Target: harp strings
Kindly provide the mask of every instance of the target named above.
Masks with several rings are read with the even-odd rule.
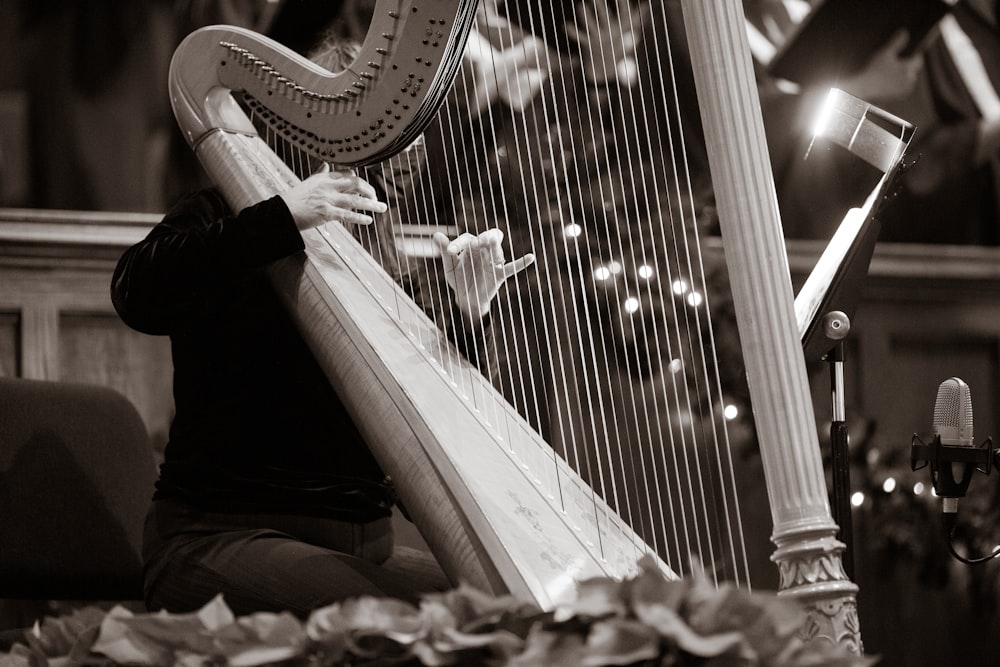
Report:
[[[564,182],[574,182],[576,193],[588,196],[588,188],[581,187],[587,173],[569,168],[566,158],[578,152],[571,135],[565,131],[565,110],[582,105],[580,87],[570,78],[567,83],[557,78],[563,66],[552,58],[551,51],[534,51],[535,62],[522,62],[522,69],[548,72],[554,79],[532,103],[539,111],[531,115],[515,108],[516,104],[486,106],[480,125],[484,129],[478,136],[499,136],[504,125],[517,129],[501,134],[506,140],[495,151],[520,160],[507,162],[506,173],[514,175],[512,190],[531,194],[524,208],[529,222],[527,228],[514,230],[519,237],[530,236],[532,248],[541,256],[536,293],[529,298],[545,305],[538,309],[544,345],[542,358],[555,360],[544,377],[536,377],[533,384],[544,389],[544,403],[556,406],[556,426],[547,434],[577,470],[583,470],[604,498],[617,498],[619,480],[604,469],[606,456],[588,456],[586,450],[592,445],[583,439],[581,430],[599,434],[598,440],[609,445],[609,456],[615,453],[614,429],[622,420],[614,403],[607,401],[608,388],[592,382],[590,376],[581,381],[573,357],[591,360],[595,373],[584,367],[583,372],[610,378],[607,346],[593,329],[594,314],[578,296],[587,267],[597,262],[592,258],[572,261],[568,280],[552,267],[578,251],[578,231],[585,229],[579,208],[567,205],[568,192],[543,179],[537,182],[538,162],[546,160],[560,169],[556,177]],[[505,91],[512,100],[523,100],[527,92],[521,88],[531,77],[517,76],[508,81],[510,53],[523,43],[508,24],[495,54],[500,52],[504,60],[491,68],[492,81],[475,80],[471,95],[467,94],[466,103],[492,97],[476,87],[492,83],[494,90]],[[531,24],[532,18],[518,16],[518,22],[526,25],[545,40],[549,29],[545,24]],[[450,138],[455,154],[462,154],[461,137],[452,131]],[[554,201],[553,208],[560,214],[554,217],[539,204]],[[523,149],[531,136],[539,143],[537,151]],[[618,508],[627,520],[632,518],[633,508],[627,506]],[[579,386],[598,395],[594,398],[574,390]],[[579,337],[569,341],[566,331],[579,332]],[[477,173],[476,182],[482,184],[490,181]],[[570,298],[553,298],[569,289]],[[558,408],[573,415],[564,419]],[[589,417],[589,422],[576,420],[575,416]],[[490,151],[484,139],[481,145],[484,152]],[[593,253],[589,246],[583,246],[583,253]],[[491,179],[502,186],[504,178]],[[596,464],[597,472],[589,467]]]
[[[609,313],[600,314],[583,294],[590,272],[597,262],[594,254],[601,252],[588,244],[589,222],[584,212],[589,206],[603,218],[603,202],[609,198],[601,182],[590,188],[587,170],[580,169],[575,157],[587,152],[587,130],[592,144],[597,147],[594,129],[604,124],[600,119],[595,120],[578,77],[564,76],[565,64],[552,59],[552,49],[546,51],[551,82],[546,88],[548,105],[543,127],[534,128],[539,137],[546,136],[546,125],[557,140],[548,156],[555,168],[555,183],[565,183],[565,188],[555,187],[560,212],[568,210],[568,215],[548,227],[553,235],[563,234],[553,245],[566,253],[568,267],[561,279],[571,287],[566,302],[572,307],[563,309],[563,326],[569,331],[577,331],[581,335],[561,358],[562,362],[572,364],[573,373],[562,377],[570,382],[555,389],[557,393],[572,397],[566,411],[579,414],[580,418],[569,417],[567,447],[596,492],[603,498],[615,499],[618,512],[633,526],[635,519],[629,496],[621,494],[619,487],[625,481],[610,473],[610,467],[624,468],[620,445],[613,433],[626,417],[619,414],[620,407],[608,399],[612,387],[602,379],[612,377],[608,349],[594,323],[596,318],[607,317]],[[519,15],[519,22],[538,34],[546,44],[555,44],[557,25]],[[583,133],[579,138],[573,131],[567,111],[576,108],[586,112],[581,125]],[[626,393],[631,394],[631,404],[635,406],[635,397],[630,385],[625,385]],[[575,205],[574,194],[584,204],[583,208]],[[604,447],[596,456],[589,450]]]
[[[640,12],[624,0],[600,15],[600,3],[581,3],[565,17],[565,25],[510,3],[505,17],[487,1],[473,29],[473,38],[486,40],[469,60],[478,71],[461,79],[426,134],[425,144],[367,169],[388,188],[402,180],[410,184],[404,192],[389,192],[390,209],[377,224],[351,231],[396,281],[416,281],[435,312],[449,312],[451,298],[429,233],[444,228],[450,237],[497,227],[504,232],[506,258],[534,251],[537,265],[507,282],[491,312],[504,372],[498,383],[508,403],[552,445],[547,471],[534,471],[566,513],[594,514],[599,495],[677,572],[687,572],[691,555],[697,555],[713,576],[750,584],[729,434],[720,412],[725,403],[710,309],[713,297],[702,246],[702,203],[694,189],[682,127],[692,119],[683,118],[668,23],[677,19],[659,2]],[[503,407],[477,389],[479,381],[453,360],[444,360],[457,394],[468,396],[487,422],[509,430]],[[615,73],[622,45],[637,41],[633,85],[617,85],[614,74],[603,91],[588,86],[578,63],[590,61],[600,72]],[[318,165],[268,132],[266,139],[280,158],[303,178]],[[591,507],[580,508],[557,462],[560,456],[589,483]],[[508,430],[503,438],[517,461],[539,461],[521,437]],[[563,54],[556,51],[563,29],[579,36]],[[419,347],[433,346],[418,329],[411,333]]]
[[[493,66],[494,86],[510,99],[510,103],[488,106],[485,113],[490,128],[510,128],[505,132],[495,132],[506,140],[496,148],[496,154],[507,159],[496,164],[498,169],[507,171],[494,180],[511,182],[510,189],[527,194],[525,223],[533,244],[541,250],[538,272],[541,278],[527,297],[540,305],[528,310],[541,315],[538,332],[539,357],[550,362],[530,384],[542,387],[542,402],[551,413],[537,416],[539,423],[549,422],[548,439],[570,463],[590,481],[589,502],[593,504],[597,491],[604,498],[614,498],[607,475],[592,469],[603,462],[589,457],[581,437],[583,428],[595,434],[607,434],[606,402],[598,401],[595,410],[587,409],[579,389],[590,390],[590,384],[579,376],[589,370],[572,362],[596,348],[592,319],[585,311],[588,304],[577,297],[581,282],[561,274],[555,267],[574,253],[575,231],[583,228],[576,209],[569,205],[566,191],[558,182],[568,183],[577,173],[566,169],[564,155],[573,151],[565,146],[564,110],[570,108],[558,95],[565,92],[558,77],[561,68],[548,49],[528,50],[520,36],[514,36],[511,23],[500,24],[500,48],[490,52],[495,55],[523,49],[527,69],[546,73],[547,81],[536,91],[527,88],[524,79],[507,63]],[[547,44],[545,26],[528,25]],[[539,113],[525,112],[531,105],[538,105]],[[523,235],[525,229],[519,228],[514,233]],[[568,512],[581,509],[563,506]]]
[[[612,279],[611,298],[605,301],[609,321],[613,322],[622,340],[636,340],[640,333],[635,316],[621,316],[618,311],[636,314],[646,305],[657,302],[657,296],[651,293],[654,267],[662,266],[655,248],[646,249],[646,235],[641,230],[639,217],[656,198],[658,183],[647,178],[642,160],[635,155],[624,133],[639,128],[628,128],[615,121],[615,116],[626,119],[626,106],[637,109],[631,86],[622,86],[620,96],[609,97],[610,104],[587,104],[588,90],[584,90],[579,101],[588,111],[589,141],[597,150],[604,142],[608,164],[622,168],[620,183],[612,179],[599,178],[589,195],[598,199],[590,203],[607,243],[606,255],[588,258],[592,279],[611,273],[605,280]],[[587,49],[578,39],[576,56],[584,65],[584,77],[594,89],[590,96],[598,95],[600,85],[614,85],[617,65],[615,47],[626,44],[626,31],[635,27],[610,20],[608,8],[602,5],[580,6],[572,11],[573,34],[586,37]],[[664,504],[657,467],[646,459],[647,446],[662,446],[659,436],[663,429],[659,412],[649,413],[640,407],[649,404],[651,388],[645,383],[626,382],[622,384],[630,399],[624,404],[633,408],[628,416],[636,426],[629,437],[617,443],[619,462],[625,467],[624,449],[628,448],[634,460],[634,482],[643,488],[639,498],[647,498],[647,512]],[[639,365],[644,364],[658,374],[663,372],[661,359],[652,359],[649,347],[637,347],[624,357],[623,377],[637,377]],[[641,519],[648,521],[654,547],[663,549],[663,536],[668,534],[667,523],[650,513]],[[659,323],[651,319],[650,334],[655,347],[661,335]],[[625,511],[631,516],[633,511],[627,494]],[[637,266],[650,273],[643,278],[636,273]],[[597,131],[600,127],[607,134],[606,140]],[[625,183],[637,186],[629,192]],[[684,522],[671,522],[683,528]],[[636,231],[619,232],[621,228]],[[618,33],[606,31],[605,26]]]
[[[597,484],[605,498],[616,493],[616,478],[607,471],[622,461],[621,447],[629,446],[637,482],[647,490],[636,504],[629,504],[629,494],[616,507],[633,521],[637,506],[666,508],[652,542],[674,543],[673,566],[683,565],[689,553],[696,553],[715,567],[723,557],[733,562],[719,569],[738,578],[748,572],[734,484],[734,474],[725,423],[714,416],[724,403],[717,364],[705,265],[701,254],[699,225],[682,136],[658,135],[662,126],[669,133],[671,124],[646,115],[652,106],[663,116],[673,109],[679,125],[683,125],[673,76],[663,77],[673,59],[661,62],[648,57],[645,85],[626,87],[615,108],[588,104],[579,78],[555,82],[539,100],[546,112],[531,117],[545,119],[562,155],[576,155],[581,149],[559,125],[559,108],[580,108],[586,115],[582,120],[584,133],[589,129],[592,150],[607,149],[609,162],[622,166],[623,179],[634,186],[635,205],[615,199],[614,184],[599,178],[589,184],[582,170],[561,172],[564,182],[576,182],[579,196],[590,199],[589,205],[609,244],[584,243],[575,235],[581,256],[575,266],[580,284],[621,268],[621,260],[629,259],[633,272],[613,281],[603,314],[613,321],[621,337],[646,335],[653,343],[614,361],[606,341],[593,341],[592,313],[577,308],[575,297],[572,312],[555,304],[551,312],[562,313],[590,338],[579,341],[576,348],[591,355],[593,378],[629,377],[642,363],[655,366],[657,377],[679,376],[680,381],[660,384],[625,382],[619,385],[584,384],[595,393],[600,412],[593,411],[595,396],[577,396],[575,409],[601,417],[589,425],[591,432],[601,433],[609,447],[606,458],[598,458]],[[663,48],[654,44],[655,52],[670,54],[669,36],[636,23],[626,3],[619,3],[618,35],[594,31],[577,13],[572,15],[575,33],[591,36],[589,48],[605,55],[614,52],[603,38],[626,44],[632,33],[666,41]],[[641,325],[639,317],[619,318],[617,306],[629,307],[636,293],[647,296],[643,307],[657,302],[671,310],[668,318],[652,317]],[[557,43],[558,25],[518,14],[517,21],[549,43]],[[643,132],[653,132],[654,157],[634,155],[628,135],[641,136]],[[639,441],[607,437],[625,418],[635,420]],[[563,230],[588,234],[587,222],[561,208]],[[574,431],[568,437],[575,461],[590,461],[579,449],[604,443],[586,442]],[[699,517],[714,516],[714,525],[725,532],[717,548]],[[692,472],[704,469],[703,457],[715,469],[714,478],[723,481],[710,484]],[[632,397],[621,408],[601,394],[618,390]],[[558,388],[573,397],[572,373],[563,373]],[[643,120],[628,128],[605,116],[618,112],[619,117]],[[660,449],[656,462],[642,459],[646,444]],[[669,20],[661,4],[659,16],[647,17],[665,26]],[[664,347],[668,355],[651,360],[649,350]],[[675,167],[660,173],[649,166],[657,162]],[[606,144],[595,128],[611,128]],[[554,74],[565,69],[549,60],[547,69]],[[675,192],[666,192],[666,176],[672,176]],[[666,275],[643,276],[637,270],[649,269]],[[655,410],[657,400],[672,406],[668,410]],[[669,297],[674,285],[684,300]],[[627,112],[626,106],[642,111],[639,116]],[[611,62],[597,63],[610,71]],[[686,362],[681,347],[689,350]]]
[[[624,195],[624,187],[618,192],[614,183],[598,182],[598,187],[590,190],[590,196],[598,199],[591,202],[606,238],[615,240],[609,256],[588,257],[592,277],[595,268],[623,266],[617,258],[631,258],[633,266],[640,265],[648,271],[661,264],[654,246],[651,254],[645,247],[645,234],[614,234],[614,228],[623,217],[627,228],[637,228],[633,212],[645,209],[641,202],[655,201],[647,189],[650,184],[644,171],[642,161],[634,156],[618,125],[604,116],[618,112],[624,119],[625,102],[636,109],[631,87],[625,87],[616,108],[587,104],[587,90],[573,90],[579,96],[577,103],[588,110],[586,127],[591,128],[591,142],[596,148],[600,139],[594,128],[610,128],[611,163],[627,165],[624,180],[640,186],[634,207],[616,200]],[[580,5],[572,8],[572,23],[574,35],[586,35],[592,47],[587,51],[578,40],[576,58],[585,63],[591,62],[584,73],[594,85],[602,85],[604,74],[617,70],[616,53],[608,53],[617,45],[626,45],[626,33],[631,36],[635,26],[630,23],[606,21],[611,15],[598,16],[589,12],[609,12],[606,5]],[[649,389],[645,384],[626,383],[632,409],[629,417],[636,425],[636,433],[647,443],[654,445],[657,441],[656,434],[663,432],[658,413],[641,413],[637,406],[649,403]],[[644,290],[649,297],[654,282],[649,274],[646,280],[626,273],[625,289],[619,289],[615,281],[614,299],[607,301],[608,317],[615,315],[611,310],[614,303],[622,304],[626,309],[637,306]],[[655,466],[649,464],[642,443],[636,443],[635,451],[638,455],[636,482],[643,487],[643,496],[650,498],[649,508],[662,503],[663,499],[657,483]],[[636,351],[637,358],[625,357],[625,371],[628,376],[634,375],[636,365],[644,361],[649,367],[658,366],[657,373],[662,373],[663,369],[659,359],[653,360],[648,348]],[[637,333],[635,319],[618,317],[614,319],[622,337],[636,338]],[[653,548],[662,548],[660,536],[667,534],[666,524],[661,519],[658,530],[652,532]],[[624,443],[618,442],[616,454],[621,468],[625,466]],[[652,329],[654,344],[659,343],[660,331],[659,323],[654,321]],[[600,29],[602,23],[617,29],[617,34],[609,34]],[[625,511],[635,521],[633,509],[627,495]],[[616,206],[610,210],[602,202],[613,202]],[[656,518],[649,514],[648,519],[653,524]],[[629,8],[619,5],[620,10]]]
[[[704,330],[704,343],[693,347],[702,353],[702,379],[711,403],[725,411],[726,405],[715,338],[715,326],[711,320],[710,299],[714,297],[706,281],[706,272],[692,176],[683,135],[674,140],[671,124],[666,123],[667,141],[659,141],[656,145],[672,147],[670,163],[676,167],[674,182],[679,217],[686,216],[691,233],[673,236],[676,257],[687,257],[689,275],[698,277],[699,293],[705,297],[705,308],[683,309],[689,338]],[[711,433],[705,438],[720,487],[718,493],[710,493],[703,497],[702,509],[708,515],[708,497],[716,504],[715,514],[721,517],[719,528],[725,533],[722,545],[731,568],[731,575],[736,582],[749,581],[749,570],[731,446],[726,419],[705,419]],[[669,83],[663,79],[662,68],[657,74],[651,67],[646,70],[651,78],[658,81],[665,109],[673,108],[677,124],[682,127],[685,121],[682,117],[676,75],[672,76]],[[666,53],[666,62],[674,63],[673,50],[669,33],[650,31],[653,53]],[[659,14],[651,16],[654,24],[668,26],[672,23],[665,4],[653,3]],[[691,315],[700,320],[703,312],[707,321],[703,328],[698,321],[691,327]],[[683,248],[677,244],[679,238],[683,243]],[[653,59],[647,59],[647,65],[652,64]],[[706,486],[701,484],[700,488],[704,493]]]

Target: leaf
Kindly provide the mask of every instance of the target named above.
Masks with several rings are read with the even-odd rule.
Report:
[[[627,606],[629,583],[617,581],[606,577],[586,579],[578,583],[576,599],[570,602],[558,605],[555,611],[554,618],[557,622],[567,620],[577,616],[589,618],[600,618],[611,615],[624,617],[627,612]]]
[[[106,612],[98,607],[89,606],[74,610],[69,614],[58,617],[45,617],[40,624],[36,623],[30,632],[24,637],[36,650],[49,657],[68,656],[81,641],[85,645],[75,651],[87,653],[95,637],[95,629],[99,627]]]
[[[580,667],[600,667],[606,665],[629,665],[639,661],[656,658],[660,653],[660,639],[656,631],[647,625],[634,620],[618,618],[594,623],[587,638],[587,655]]]
[[[48,661],[43,654],[35,651],[23,644],[15,643],[11,648],[10,652],[5,654],[0,654],[0,667],[48,667]]]
[[[639,561],[640,571],[629,587],[630,601],[630,608],[634,608],[638,604],[658,604],[679,612],[681,606],[690,594],[693,584],[688,580],[668,580],[662,572],[652,556],[646,555]]]
[[[579,667],[587,657],[587,646],[584,638],[577,633],[565,634],[542,629],[539,625],[535,627],[526,639],[524,651],[503,663],[504,667],[537,667],[541,665],[548,667]]]
[[[307,622],[306,633],[314,641],[322,645],[327,658],[333,661],[349,654],[365,658],[378,658],[402,659],[411,656],[413,645],[427,634],[426,622],[417,608],[401,600],[366,596],[339,603],[314,611]]]
[[[724,584],[717,589],[711,588],[700,595],[698,602],[692,604],[689,619],[692,629],[701,634],[711,634],[725,632],[738,632],[742,634],[754,657],[766,663],[783,652],[802,627],[807,616],[801,607],[772,595],[752,594],[737,588],[730,584]]]
[[[172,648],[162,640],[164,634],[162,630],[154,638],[144,631],[143,622],[157,617],[150,615],[135,617],[142,620],[132,626],[128,622],[133,619],[133,614],[124,608],[116,607],[109,612],[102,623],[100,633],[93,647],[94,651],[102,654],[118,663],[148,665],[172,664]],[[179,636],[184,631],[176,628],[172,631]],[[161,615],[160,622],[166,617]]]
[[[235,633],[217,643],[215,655],[224,656],[231,667],[247,667],[277,663],[301,654],[308,639],[300,622],[291,613],[258,613],[238,619],[232,627],[239,629],[240,633]]]
[[[635,611],[638,619],[653,628],[663,637],[667,639],[684,651],[700,657],[712,657],[740,650],[744,642],[742,634],[738,632],[727,632],[703,636],[692,630],[684,620],[672,609],[662,604],[641,602],[636,605]]]
[[[509,595],[497,596],[487,594],[464,583],[450,591],[426,595],[421,603],[422,607],[426,605],[432,608],[437,604],[447,609],[453,621],[453,626],[466,631],[471,627],[478,627],[493,622],[502,617],[514,614],[524,617],[542,613],[535,604],[523,602]],[[445,616],[435,614],[435,618],[445,618]]]
[[[347,623],[350,635],[356,639],[370,635],[383,635],[397,642],[404,644],[411,643],[424,634],[424,624],[416,607],[401,600],[386,598],[362,597],[345,602],[341,607],[341,611]]]
[[[187,614],[157,614],[133,615],[124,608],[116,607],[109,612],[102,623],[100,635],[92,648],[119,663],[161,665],[177,662],[199,664],[207,659],[220,660],[243,667],[270,663],[299,654],[307,639],[302,626],[291,614],[258,613],[237,620],[220,595],[195,612]]]

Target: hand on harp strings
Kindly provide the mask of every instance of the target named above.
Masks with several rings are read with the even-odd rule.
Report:
[[[332,221],[337,221],[342,223],[367,225],[373,222],[373,216],[361,212],[382,213],[387,210],[387,204],[378,200],[377,194],[373,186],[352,171],[332,171],[329,164],[324,163],[316,173],[280,194],[292,215],[296,225],[300,231],[316,227]]]
[[[505,281],[534,263],[534,255],[530,253],[506,263],[502,247],[503,231],[494,228],[477,235],[466,233],[451,241],[445,234],[438,232],[432,237],[440,250],[447,283],[454,293],[455,302],[460,311],[471,320],[479,320],[487,315],[492,301]]]

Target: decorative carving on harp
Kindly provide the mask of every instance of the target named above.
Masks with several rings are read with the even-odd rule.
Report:
[[[236,210],[293,184],[298,175],[260,137],[246,110],[291,138],[300,152],[341,165],[379,169],[426,129],[431,162],[420,188],[416,225],[494,225],[499,219],[515,249],[538,255],[538,274],[510,288],[495,320],[511,374],[495,386],[473,370],[349,231],[335,224],[305,233],[306,254],[273,265],[271,274],[321,364],[340,393],[434,554],[453,580],[530,599],[546,608],[573,595],[576,580],[597,575],[628,576],[644,554],[655,554],[665,572],[685,572],[693,553],[716,577],[747,584],[748,569],[734,467],[722,408],[725,401],[707,302],[708,286],[728,270],[755,420],[782,590],[812,607],[818,634],[860,647],[852,582],[843,573],[836,525],[831,518],[780,228],[739,0],[682,2],[727,263],[711,267],[695,203],[701,195],[684,169],[668,165],[686,159],[672,69],[648,66],[672,51],[677,17],[657,3],[634,29],[653,44],[639,85],[622,93],[600,118],[563,60],[499,33],[491,49],[520,48],[521,76],[505,80],[509,104],[462,124],[473,103],[445,103],[477,11],[476,2],[380,0],[359,56],[347,71],[332,75],[268,39],[231,27],[198,30],[179,47],[171,68],[171,95],[180,126],[209,174]],[[589,166],[588,151],[617,170],[574,171],[574,160]],[[578,134],[593,124],[619,136]],[[543,41],[553,28],[544,22],[530,27]],[[524,30],[534,17],[518,16]],[[587,244],[591,224],[598,242]]]

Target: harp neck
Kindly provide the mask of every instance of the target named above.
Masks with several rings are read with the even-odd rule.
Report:
[[[374,12],[372,26],[354,62],[342,72],[332,73],[276,42],[251,31],[231,26],[213,26],[194,31],[179,45],[171,63],[169,81],[171,103],[182,131],[193,148],[216,130],[252,135],[256,133],[230,94],[239,93],[244,104],[298,148],[325,161],[352,166],[376,163],[404,149],[421,133],[442,102],[458,70],[462,52],[478,3],[474,0],[433,0],[417,4],[404,0],[378,0]]]

